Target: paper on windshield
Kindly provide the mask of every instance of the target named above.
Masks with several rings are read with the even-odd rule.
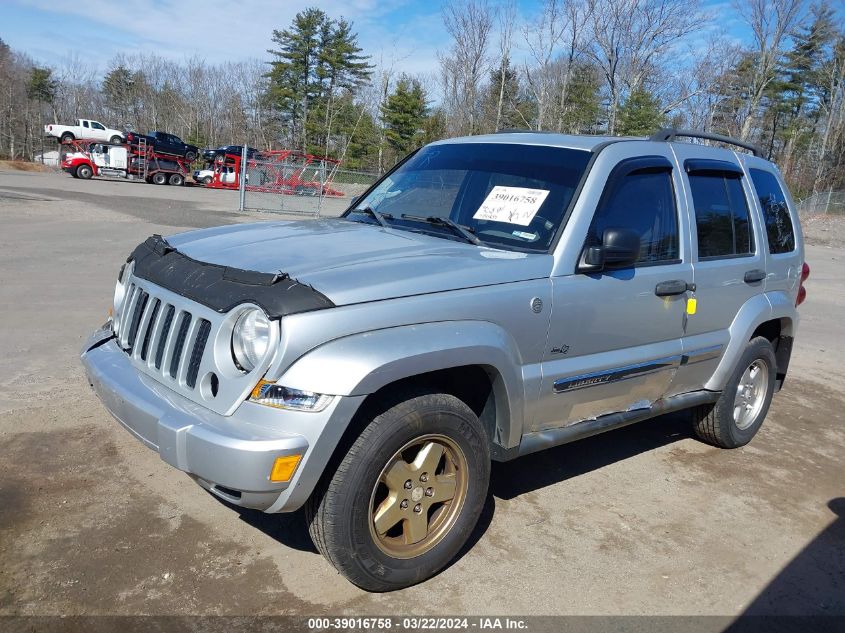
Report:
[[[549,190],[504,186],[495,186],[488,195],[474,215],[472,219],[502,222],[524,226],[528,226],[547,197]]]

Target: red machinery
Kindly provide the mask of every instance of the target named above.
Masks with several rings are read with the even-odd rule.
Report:
[[[142,138],[139,144],[112,144],[86,139],[75,139],[61,144],[74,150],[63,156],[61,168],[75,177],[86,179],[96,176],[109,176],[130,179],[141,179],[154,184],[183,185],[189,170],[189,161],[182,157],[156,153]]]
[[[246,170],[247,177],[246,190],[249,191],[295,195],[342,197],[344,193],[329,187],[340,163],[339,160],[288,150],[274,150],[261,153],[252,158],[247,159]],[[226,189],[239,189],[242,166],[242,156],[237,154],[226,154],[217,157],[211,166],[212,176],[206,187]]]

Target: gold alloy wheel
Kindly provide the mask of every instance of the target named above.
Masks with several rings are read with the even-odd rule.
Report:
[[[382,471],[371,494],[370,507],[371,511],[370,530],[375,542],[384,553],[394,558],[409,559],[426,553],[443,539],[455,523],[465,502],[468,485],[468,465],[464,453],[454,441],[443,435],[431,434],[416,438],[406,444],[393,455]]]

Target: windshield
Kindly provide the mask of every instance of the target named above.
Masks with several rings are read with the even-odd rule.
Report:
[[[392,228],[420,231],[451,239],[461,238],[446,226],[419,221],[432,216],[449,219],[467,229],[485,244],[501,248],[542,252],[548,250],[589,160],[590,152],[554,147],[512,144],[460,143],[425,147],[390,174],[370,193],[358,201],[345,217],[356,221],[375,222],[373,215],[364,210],[368,208],[384,217]],[[402,219],[403,214],[417,217]]]

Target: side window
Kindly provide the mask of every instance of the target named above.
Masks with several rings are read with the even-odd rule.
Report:
[[[101,130],[105,130],[104,126],[101,124],[97,122],[93,121],[91,121],[91,128],[94,129]]]
[[[646,263],[680,261],[677,211],[670,169],[662,168],[656,171],[651,169],[634,171],[613,182],[612,177],[596,211],[587,235],[586,246],[600,245],[604,231],[609,228],[620,228],[634,230],[641,238],[640,256],[636,263]]]
[[[83,120],[82,123],[84,128],[89,128],[89,122],[87,120]]]
[[[792,222],[784,193],[776,177],[770,172],[758,169],[750,169],[750,175],[762,209],[769,246],[769,252],[774,254],[790,252],[795,249],[795,240]]]
[[[753,235],[750,224],[749,211],[741,180],[738,174],[714,172],[688,175],[694,204],[697,227],[699,259],[753,254],[754,250]]]

